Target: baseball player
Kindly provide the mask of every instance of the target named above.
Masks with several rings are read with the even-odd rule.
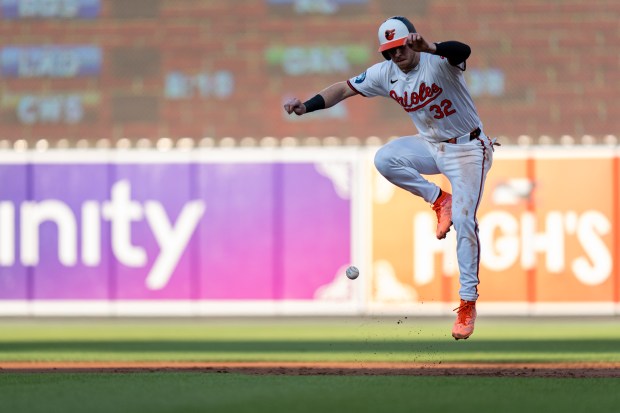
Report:
[[[457,255],[460,274],[460,305],[455,309],[457,316],[451,334],[456,340],[466,339],[473,333],[476,316],[476,301],[478,297],[480,246],[476,214],[482,195],[486,176],[492,164],[493,151],[496,140],[487,137],[463,77],[467,59],[472,51],[468,45],[455,41],[432,43],[416,31],[412,23],[406,17],[394,16],[383,22],[378,29],[379,51],[386,60],[372,66],[356,77],[331,85],[303,103],[297,98],[290,99],[283,105],[287,113],[300,115],[333,106],[345,99],[355,96],[373,97],[380,96],[390,98],[399,104],[412,120],[417,130],[418,134],[398,138],[380,148],[375,157],[375,166],[382,175],[393,184],[423,199],[430,204],[437,216],[436,238],[443,240],[453,224],[457,235]],[[451,184],[453,194],[448,193],[421,175],[445,174]]]

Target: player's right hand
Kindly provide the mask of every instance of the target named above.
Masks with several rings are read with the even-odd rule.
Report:
[[[302,115],[306,113],[306,108],[305,106],[299,99],[295,98],[291,98],[284,104],[284,108],[287,113],[290,114],[294,112],[294,113],[298,115]]]
[[[407,38],[406,43],[408,45],[416,52],[429,52],[429,53],[434,51],[434,45],[432,46],[421,34],[417,33],[410,33]]]

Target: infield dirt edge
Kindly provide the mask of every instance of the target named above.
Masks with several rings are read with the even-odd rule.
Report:
[[[260,375],[330,375],[347,376],[362,375],[385,376],[398,375],[421,376],[470,376],[493,377],[554,377],[577,378],[620,378],[620,363],[445,363],[399,363],[377,362],[124,362],[66,362],[42,361],[22,362],[23,361],[0,362],[0,374],[7,373],[120,373],[177,372],[229,373]]]

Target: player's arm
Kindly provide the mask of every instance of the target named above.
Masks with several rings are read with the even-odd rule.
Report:
[[[439,43],[434,43],[436,50],[434,54],[445,57],[447,58],[449,63],[453,66],[457,66],[465,62],[471,53],[471,48],[466,44],[457,41],[451,40],[453,41],[446,41]]]
[[[471,48],[466,44],[454,40],[441,42],[429,43],[420,33],[410,33],[407,40],[407,44],[411,46],[416,52],[424,52],[438,55],[447,58],[448,62],[453,66],[458,66],[463,63],[464,63],[471,53]]]
[[[324,89],[313,97],[302,103],[299,99],[295,98],[290,99],[284,104],[284,108],[288,114],[294,113],[300,115],[318,110],[329,108],[348,98],[357,94],[357,92],[351,89],[345,81],[334,84]]]

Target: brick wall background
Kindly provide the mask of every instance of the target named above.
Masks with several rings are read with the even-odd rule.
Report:
[[[466,75],[488,134],[515,137],[524,134],[550,137],[620,134],[620,2],[613,0],[497,0],[435,1],[323,0],[3,0],[0,13],[0,36],[2,48],[0,80],[0,139],[90,139],[212,137],[242,137],[377,136],[383,139],[416,132],[402,108],[390,100],[353,98],[330,110],[299,118],[286,116],[280,105],[291,94],[305,99],[332,83],[352,77],[383,58],[376,52],[378,24],[391,15],[405,15],[431,41],[456,39],[469,44],[473,50]],[[101,52],[95,73],[68,69],[85,63],[76,46],[87,46]]]

